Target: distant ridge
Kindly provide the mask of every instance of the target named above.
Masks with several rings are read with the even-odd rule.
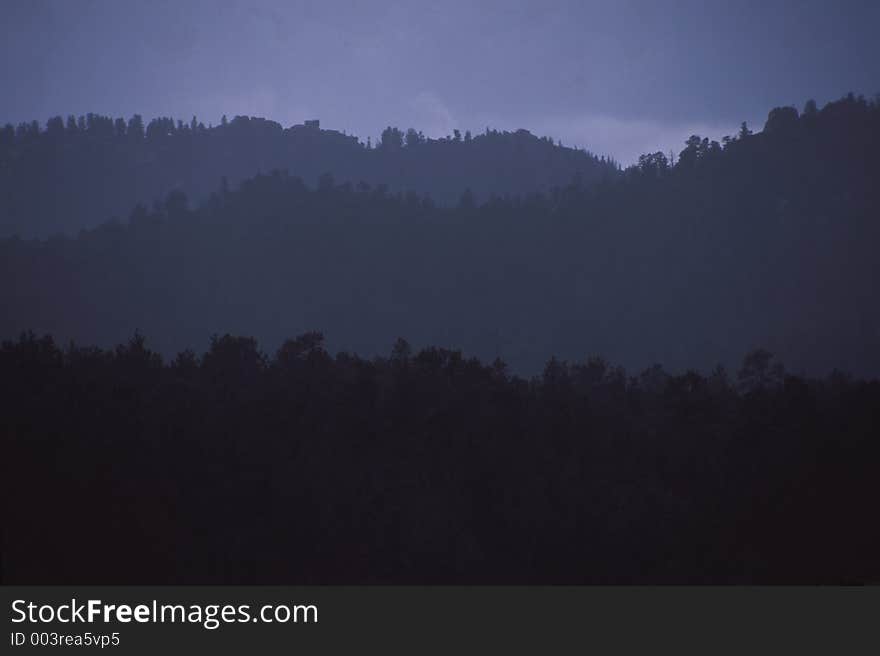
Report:
[[[260,173],[283,169],[312,185],[324,174],[331,174],[337,182],[384,184],[391,192],[413,192],[443,204],[455,203],[467,188],[478,201],[494,195],[519,195],[565,185],[575,179],[589,183],[619,173],[616,163],[580,150],[554,145],[550,138],[539,138],[524,130],[505,132],[490,130],[472,137],[469,131],[434,140],[413,129],[386,128],[377,144],[330,129],[322,129],[317,118],[285,129],[275,121],[243,115],[209,128],[194,117],[189,123],[159,117],[146,124],[138,114],[128,120],[92,114],[78,117],[53,117],[43,128],[36,121],[0,129],[0,236],[43,237],[58,233],[74,234],[80,229],[93,227],[115,216],[124,218],[136,203],[151,204],[177,188],[198,204],[216,189],[224,177],[231,186]]]

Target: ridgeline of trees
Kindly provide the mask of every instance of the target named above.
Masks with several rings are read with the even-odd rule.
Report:
[[[823,107],[775,108],[759,134],[746,129],[720,143],[692,136],[674,163],[660,152],[598,182],[578,178],[545,192],[480,199],[472,190],[445,206],[422,194],[322,174],[315,189],[282,170],[246,179],[235,189],[227,182],[195,207],[181,191],[74,237],[0,240],[0,336],[29,332],[0,346],[4,582],[452,583],[877,582],[880,578],[880,524],[875,521],[880,449],[880,304],[877,292],[880,233],[880,104],[850,96]],[[87,151],[102,163],[109,143],[128,153],[210,138],[270,126],[250,121],[204,131],[115,125],[95,151],[63,144],[98,144],[74,121],[76,132],[54,122],[45,133],[4,134],[4,152],[44,152],[30,161],[40,176],[54,170],[60,191],[18,178],[37,216],[53,203],[64,217],[66,167]],[[338,137],[362,157],[401,162],[424,148],[431,158],[478,147],[477,139],[405,144],[408,136],[389,132],[380,154]],[[123,169],[77,172],[96,176],[83,202],[105,203],[98,188],[140,184]],[[558,155],[566,151],[523,135],[489,135],[483,145],[525,143]],[[331,138],[310,125],[270,141]],[[458,350],[395,343],[389,356],[380,355],[398,333],[421,345],[454,345]],[[4,199],[21,193],[5,181]],[[587,354],[602,353],[628,371]],[[196,172],[191,159],[178,170]]]
[[[0,240],[0,336],[12,337],[25,329],[107,347],[143,330],[162,354],[206,346],[205,336],[215,332],[253,335],[273,350],[287,335],[322,329],[331,347],[369,355],[380,353],[395,334],[405,334],[417,345],[449,345],[488,361],[500,356],[518,373],[535,374],[552,354],[575,361],[592,351],[637,370],[659,361],[674,369],[733,366],[744,352],[761,345],[779,354],[794,370],[820,376],[837,367],[866,377],[880,374],[880,258],[876,257],[880,234],[880,105],[850,96],[819,109],[809,102],[801,115],[793,108],[773,109],[763,131],[753,135],[747,128],[720,144],[693,136],[673,164],[662,152],[644,156],[637,166],[596,185],[577,180],[546,193],[491,198],[482,204],[466,191],[455,206],[442,206],[417,193],[392,194],[383,186],[341,184],[326,173],[314,189],[284,172],[258,175],[234,190],[227,184],[194,209],[180,191],[150,209],[138,204],[126,223],[110,222],[72,238]],[[444,142],[427,149],[432,153],[470,146]]]
[[[44,237],[59,233],[71,234],[127,214],[138,201],[149,205],[177,188],[196,201],[204,200],[224,178],[233,185],[260,172],[283,169],[312,183],[329,170],[341,181],[387,184],[394,191],[428,193],[439,203],[454,202],[467,186],[478,198],[543,190],[569,182],[574,176],[588,182],[620,174],[616,164],[581,150],[557,146],[548,138],[537,138],[523,129],[513,133],[490,130],[475,136],[457,131],[443,139],[429,139],[419,132],[388,127],[375,145],[333,130],[321,130],[315,120],[286,129],[272,120],[239,116],[209,128],[194,117],[190,123],[159,117],[146,125],[139,114],[126,121],[90,113],[79,117],[54,117],[43,127],[37,122],[0,126],[0,236]]]
[[[585,583],[859,583],[880,581],[880,525],[877,521],[880,383],[858,381],[837,373],[821,380],[789,376],[769,352],[750,352],[735,377],[724,372],[670,374],[658,365],[631,377],[598,357],[572,364],[551,359],[540,376],[528,381],[509,375],[501,361],[488,365],[449,350],[429,348],[416,352],[399,339],[388,357],[367,358],[326,352],[320,334],[309,333],[285,343],[269,358],[250,337],[215,336],[203,357],[185,350],[167,364],[138,335],[114,350],[56,345],[51,338],[28,335],[0,345],[0,411],[3,417],[4,583]]]

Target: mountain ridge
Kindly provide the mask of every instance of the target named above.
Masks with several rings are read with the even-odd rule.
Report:
[[[286,128],[269,119],[241,116],[208,128],[194,117],[190,123],[160,117],[146,124],[138,114],[127,121],[94,114],[63,119],[59,116],[49,119],[44,130],[37,122],[0,128],[0,236],[44,237],[58,233],[69,234],[127,214],[136,203],[151,204],[177,188],[198,202],[207,198],[224,179],[232,186],[257,174],[282,169],[313,183],[326,174],[353,184],[387,185],[390,190],[428,195],[441,204],[454,203],[467,188],[477,199],[546,190],[577,179],[594,182],[619,173],[616,163],[582,150],[565,147],[521,129],[514,132],[490,130],[472,137],[469,131],[434,140],[413,129],[405,131],[388,126],[375,145],[338,131],[322,129],[317,119]]]

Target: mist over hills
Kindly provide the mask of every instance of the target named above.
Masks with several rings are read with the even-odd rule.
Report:
[[[718,144],[694,135],[673,163],[662,152],[644,155],[637,166],[593,183],[588,175],[545,192],[483,200],[459,190],[458,201],[446,207],[417,193],[393,194],[384,186],[344,183],[350,172],[324,176],[312,187],[290,172],[276,171],[217,189],[205,203],[191,207],[183,193],[173,192],[152,209],[140,204],[125,222],[109,222],[70,238],[1,240],[0,335],[12,336],[24,329],[106,346],[127,340],[137,329],[149,337],[152,346],[168,356],[186,348],[204,349],[210,333],[253,335],[270,351],[289,335],[322,330],[331,350],[347,349],[365,356],[385,352],[399,335],[419,346],[445,345],[488,360],[501,357],[518,373],[538,373],[550,356],[577,361],[597,353],[636,371],[658,362],[675,369],[735,365],[746,351],[761,345],[776,353],[792,370],[824,374],[837,367],[863,376],[880,374],[880,305],[878,281],[880,106],[852,95],[819,109],[809,102],[802,113],[791,107],[771,110],[763,131],[753,135],[747,128]],[[200,137],[200,131],[141,139],[133,149],[123,136],[107,135],[94,155],[103,159],[106,149],[151,154],[169,163],[181,152],[193,157],[177,164],[207,185],[224,167],[204,175],[198,164],[200,139],[219,157],[242,134],[241,152],[285,154],[286,143],[313,139],[329,152],[352,153],[352,162],[377,162],[376,177],[398,166],[399,180],[419,169],[448,171],[447,188],[478,171],[466,186],[476,190],[519,183],[524,175],[565,178],[582,162],[594,177],[615,167],[520,133],[400,146],[400,134],[372,151],[347,138],[304,128],[287,133],[272,124],[241,120]],[[96,175],[86,198],[122,179],[136,196],[142,178],[123,168]],[[60,225],[77,225],[79,209],[64,218],[65,194],[31,194],[37,216],[54,203]],[[52,158],[84,136],[59,136],[55,147],[49,130],[23,151]],[[521,149],[523,156],[502,170],[484,168],[478,154]],[[141,164],[172,179],[179,174],[150,161]],[[16,199],[29,183],[27,178],[14,188]],[[308,165],[323,171],[329,159]],[[546,169],[544,156],[560,164]]]
[[[174,190],[184,191],[195,204],[203,201],[224,181],[233,186],[261,172],[284,170],[313,186],[321,175],[331,173],[339,182],[385,184],[391,192],[415,192],[443,204],[454,203],[466,188],[480,201],[492,195],[511,195],[547,190],[577,179],[587,183],[620,174],[616,164],[587,152],[554,144],[550,138],[534,136],[525,130],[501,132],[487,128],[483,134],[456,131],[446,138],[430,139],[414,129],[386,128],[376,143],[320,127],[318,120],[284,129],[278,122],[242,115],[208,128],[194,117],[189,123],[161,117],[146,124],[139,114],[127,120],[90,114],[78,117],[54,117],[43,127],[36,121],[0,128],[0,236],[43,237],[59,233],[72,234],[116,217],[126,217],[135,203],[152,204]]]
[[[880,584],[880,389],[880,2],[772,1],[343,2],[300,0],[3,0],[0,24],[0,264],[0,581],[5,584],[458,585],[773,584]],[[385,642],[408,617],[377,608],[372,626]],[[660,633],[690,635],[711,613],[665,623]],[[586,618],[576,607],[549,617],[554,645],[565,622]],[[469,630],[450,609],[435,616],[444,631]],[[236,638],[202,621],[215,608],[199,603],[203,637]],[[816,607],[814,624],[825,630],[842,614]],[[736,614],[730,630],[745,636],[749,618]],[[631,625],[639,610],[625,606],[617,614]]]

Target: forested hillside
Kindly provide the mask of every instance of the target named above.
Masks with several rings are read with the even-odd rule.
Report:
[[[439,203],[454,202],[466,187],[483,201],[491,194],[520,194],[545,190],[578,179],[589,183],[620,172],[615,164],[583,151],[555,145],[549,138],[539,138],[523,130],[511,133],[488,130],[475,136],[457,131],[445,138],[431,140],[413,129],[386,128],[376,144],[332,130],[322,130],[316,120],[285,129],[275,121],[240,116],[210,128],[195,119],[187,123],[162,117],[145,124],[138,114],[127,121],[90,113],[86,116],[50,119],[44,127],[37,122],[0,128],[0,236],[43,237],[60,233],[73,234],[116,217],[125,217],[138,201],[149,206],[175,189],[183,191],[195,202],[202,201],[224,181],[232,186],[261,172],[282,168],[314,185],[321,174],[330,173],[340,182],[383,184],[393,191],[428,194]]]
[[[880,301],[878,297],[880,225],[880,105],[851,96],[823,107],[773,109],[761,133],[744,130],[719,144],[693,136],[673,164],[662,152],[644,156],[638,165],[595,185],[578,180],[545,193],[480,201],[467,191],[449,208],[417,194],[393,194],[384,186],[352,185],[326,174],[315,187],[283,171],[248,178],[239,188],[221,187],[203,204],[189,203],[182,192],[170,193],[160,206],[137,206],[125,222],[110,222],[72,238],[0,240],[0,335],[11,336],[30,329],[66,340],[110,346],[141,330],[168,357],[185,348],[203,349],[214,332],[253,335],[271,350],[290,334],[321,329],[331,350],[347,349],[366,356],[384,352],[396,336],[404,334],[415,344],[450,346],[490,361],[499,356],[519,373],[536,374],[550,356],[576,361],[598,353],[637,371],[658,361],[677,369],[734,365],[745,351],[761,345],[779,354],[792,370],[823,375],[835,368],[872,376],[880,373]],[[514,143],[527,137],[490,135],[469,141],[404,147],[396,157],[404,158],[424,147],[428,155]],[[384,157],[352,144],[359,157]]]

